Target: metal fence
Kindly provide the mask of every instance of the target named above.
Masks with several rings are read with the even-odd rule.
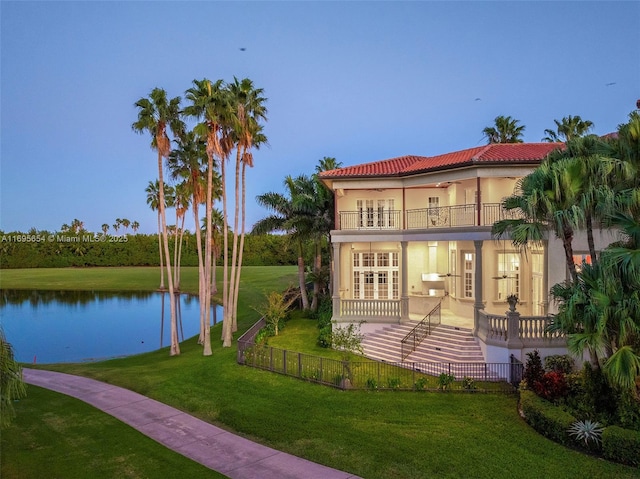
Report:
[[[249,366],[344,390],[391,390],[480,392],[491,393],[514,393],[522,377],[522,363],[450,363],[406,362],[392,363],[369,360],[345,361],[333,359],[256,344],[246,338],[239,338],[238,343],[238,363]]]

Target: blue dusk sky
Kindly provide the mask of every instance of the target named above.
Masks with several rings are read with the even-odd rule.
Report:
[[[255,167],[247,172],[247,229],[268,213],[254,203],[258,194],[281,190],[285,175],[311,174],[322,157],[334,157],[345,166],[406,155],[435,155],[485,144],[482,132],[499,115],[510,115],[526,127],[524,141],[539,142],[555,120],[572,114],[594,122],[596,135],[609,133],[625,122],[640,96],[640,1],[560,2],[190,2],[59,2],[1,1],[1,193],[0,228],[6,232],[33,228],[54,230],[78,217],[91,232],[122,217],[140,223],[142,233],[156,232],[156,214],[146,206],[145,186],[157,177],[157,156],[149,147],[151,138],[131,132],[137,113],[133,103],[159,86],[171,96],[183,95],[194,78],[227,79],[250,77],[268,99],[267,146],[255,153]]]

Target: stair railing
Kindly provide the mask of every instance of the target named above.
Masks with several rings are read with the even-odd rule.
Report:
[[[441,323],[441,301],[401,340],[401,361],[404,361],[406,357],[416,350],[425,337],[431,334],[431,329]]]

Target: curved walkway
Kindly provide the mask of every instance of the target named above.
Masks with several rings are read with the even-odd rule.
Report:
[[[109,414],[180,454],[233,479],[359,479],[357,476],[314,463],[258,444],[224,430],[169,406],[129,390],[91,379],[57,372],[24,368],[22,373],[26,383],[49,389],[81,400]]]

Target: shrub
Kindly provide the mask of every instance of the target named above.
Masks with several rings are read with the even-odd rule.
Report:
[[[391,377],[393,378],[388,378],[387,385],[388,383],[388,388],[391,389],[395,390],[400,388],[401,383],[400,379],[396,377]]]
[[[525,419],[536,431],[554,441],[564,445],[568,445],[573,443],[568,431],[576,419],[569,413],[547,401],[537,396],[533,391],[527,390],[520,390],[520,407]]]
[[[552,402],[556,402],[564,398],[568,395],[569,390],[564,373],[552,371],[544,374],[539,380],[534,383],[534,391],[541,397]]]
[[[473,378],[466,376],[465,376],[462,381],[462,387],[466,390],[475,390],[476,388],[475,382]]]
[[[428,381],[426,377],[422,376],[415,381],[414,385],[414,389],[417,391],[423,391],[427,385]]]
[[[441,373],[439,377],[437,382],[438,384],[438,389],[444,391],[450,388],[451,384],[455,381],[455,376],[445,373]]]
[[[317,341],[317,345],[324,348],[331,348],[331,343],[332,329],[331,324],[328,324],[321,329]]]
[[[534,352],[527,353],[528,358],[526,362],[524,373],[524,379],[526,382],[529,389],[534,389],[536,381],[540,381],[544,374],[544,370],[541,359],[537,350],[532,351]]]
[[[555,372],[564,373],[565,375],[573,372],[574,366],[574,361],[572,357],[568,355],[552,355],[545,357],[544,363],[546,372],[550,372],[552,371]]]
[[[372,390],[376,390],[378,389],[378,385],[376,379],[374,378],[368,378],[366,381],[366,385],[367,389]]]
[[[602,437],[602,445],[603,457],[610,460],[633,466],[640,466],[640,432],[621,428],[617,426],[612,426],[605,428]]]

